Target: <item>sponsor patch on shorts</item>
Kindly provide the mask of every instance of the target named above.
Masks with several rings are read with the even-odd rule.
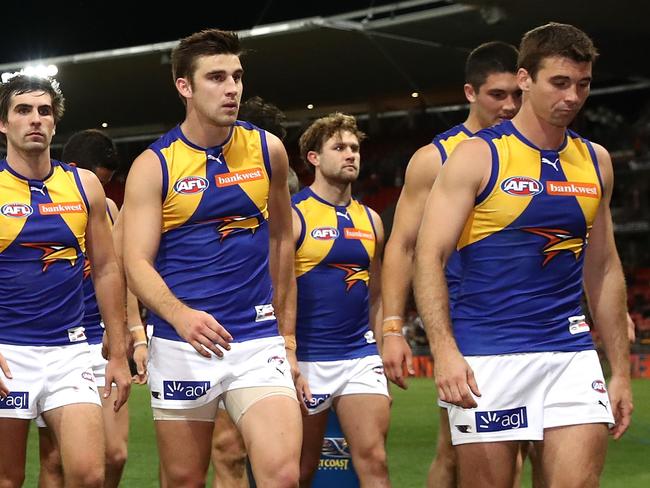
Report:
[[[518,408],[503,410],[479,411],[475,412],[475,420],[477,433],[486,432],[492,432],[519,429],[528,427],[527,408],[523,406]]]
[[[211,388],[210,381],[193,381],[171,380],[163,380],[164,400],[195,400],[205,395],[209,390]]]
[[[0,409],[5,410],[9,410],[14,409],[18,410],[29,409],[29,392],[12,391],[5,397],[0,399]]]
[[[308,409],[314,409],[321,405],[322,404],[330,398],[331,394],[312,394],[312,397],[311,401],[310,401],[306,399],[304,401],[305,404]]]
[[[594,380],[591,385],[593,390],[600,393],[606,393],[606,386],[604,381],[602,380]]]

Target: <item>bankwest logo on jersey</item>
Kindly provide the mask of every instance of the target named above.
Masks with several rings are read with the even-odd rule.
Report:
[[[546,181],[546,190],[549,195],[560,196],[580,196],[594,198],[598,198],[599,196],[598,186],[593,183],[567,182],[554,181]]]
[[[543,188],[541,183],[537,180],[533,178],[525,176],[514,176],[509,178],[508,178],[501,183],[501,188],[506,194],[517,196],[533,196],[542,192]]]
[[[174,186],[174,192],[181,194],[194,194],[201,193],[206,190],[209,186],[209,181],[203,177],[197,176],[188,176],[181,179],[177,180]]]
[[[344,235],[346,239],[367,240],[373,240],[374,238],[372,232],[366,231],[361,229],[353,228],[344,228]]]
[[[20,203],[9,203],[4,205],[0,209],[0,213],[6,217],[21,218],[27,217],[33,213],[33,210],[31,206],[26,204]]]
[[[527,418],[527,408],[525,406],[517,408],[504,410],[482,411],[475,412],[475,417],[477,433],[484,432],[493,432],[517,429],[528,427]]]
[[[240,184],[252,181],[263,179],[263,171],[259,168],[251,168],[251,169],[215,175],[215,178],[217,187],[226,187]]]
[[[81,202],[62,202],[60,203],[49,203],[39,204],[39,211],[41,215],[51,215],[69,213],[84,213],[84,208]]]
[[[210,388],[210,381],[191,381],[173,380],[171,381],[163,381],[164,399],[169,400],[195,400],[205,395]]]
[[[339,230],[333,227],[317,227],[311,231],[311,237],[318,240],[331,240],[336,239],[339,235]]]

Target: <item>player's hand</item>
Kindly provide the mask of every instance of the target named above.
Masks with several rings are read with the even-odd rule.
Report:
[[[13,378],[8,364],[2,354],[0,354],[0,369],[3,373],[6,378],[11,379]],[[5,384],[0,376],[0,398],[5,398],[10,392],[9,388]]]
[[[609,429],[615,440],[620,439],[630,425],[632,412],[634,408],[633,406],[631,386],[629,377],[623,376],[613,376],[610,380],[608,391],[611,409],[615,420],[615,425]]]
[[[103,398],[109,398],[112,392],[112,384],[117,385],[117,398],[114,403],[113,411],[117,412],[126,402],[130,393],[131,381],[131,376],[127,361],[125,356],[114,356],[109,358],[106,368],[105,379],[105,384]]]
[[[219,357],[223,357],[223,350],[216,346],[219,346],[225,350],[230,350],[229,342],[233,340],[232,336],[228,332],[213,316],[205,312],[185,307],[174,315],[172,323],[179,335],[189,343],[198,353],[207,358],[211,358],[211,352]]]
[[[286,352],[292,376],[296,390],[297,398],[303,415],[307,415],[308,411],[306,403],[312,403],[312,395],[306,378],[301,372],[299,368],[295,351],[287,349]]]
[[[465,359],[457,349],[451,350],[448,349],[443,351],[439,351],[435,356],[434,376],[440,400],[465,408],[475,408],[477,403],[472,395],[481,396],[474,375],[473,371]]]
[[[404,366],[405,364],[409,376],[414,376],[415,372],[413,367],[412,358],[412,352],[410,347],[403,336],[398,336],[388,335],[383,338],[383,343],[381,353],[385,374],[389,380],[406,391],[408,387],[404,373]]]
[[[135,346],[133,353],[133,360],[136,366],[137,374],[132,377],[132,381],[137,384],[146,384],[148,377],[147,365],[148,359],[148,348],[146,344],[140,344],[137,346]]]

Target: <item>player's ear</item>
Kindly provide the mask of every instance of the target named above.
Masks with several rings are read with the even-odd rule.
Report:
[[[175,82],[176,88],[180,95],[186,98],[192,98],[192,89],[191,82],[186,78],[177,78]]]
[[[308,151],[306,155],[307,160],[315,167],[319,166],[320,164],[319,158],[319,154],[315,151]]]
[[[477,93],[474,89],[474,88],[470,83],[466,83],[465,85],[464,83],[464,90],[465,96],[469,103],[475,103],[477,99]]]
[[[518,85],[522,92],[526,92],[530,90],[530,85],[533,81],[528,71],[523,68],[519,68],[517,75],[517,79]]]

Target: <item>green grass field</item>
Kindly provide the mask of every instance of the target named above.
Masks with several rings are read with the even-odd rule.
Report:
[[[433,385],[431,379],[412,379],[408,391],[393,389],[394,400],[388,446],[391,477],[395,488],[419,488],[425,486],[426,474],[434,452],[438,416]],[[633,385],[636,410],[634,414],[632,426],[621,441],[611,442],[601,487],[650,487],[650,380],[634,380]],[[134,386],[130,401],[131,428],[129,446],[129,458],[122,484],[125,487],[148,488],[157,486],[157,470],[158,462],[148,392],[145,387]],[[32,427],[28,456],[26,487],[37,487],[38,466],[37,431]],[[530,470],[527,464],[522,486],[530,487]]]

